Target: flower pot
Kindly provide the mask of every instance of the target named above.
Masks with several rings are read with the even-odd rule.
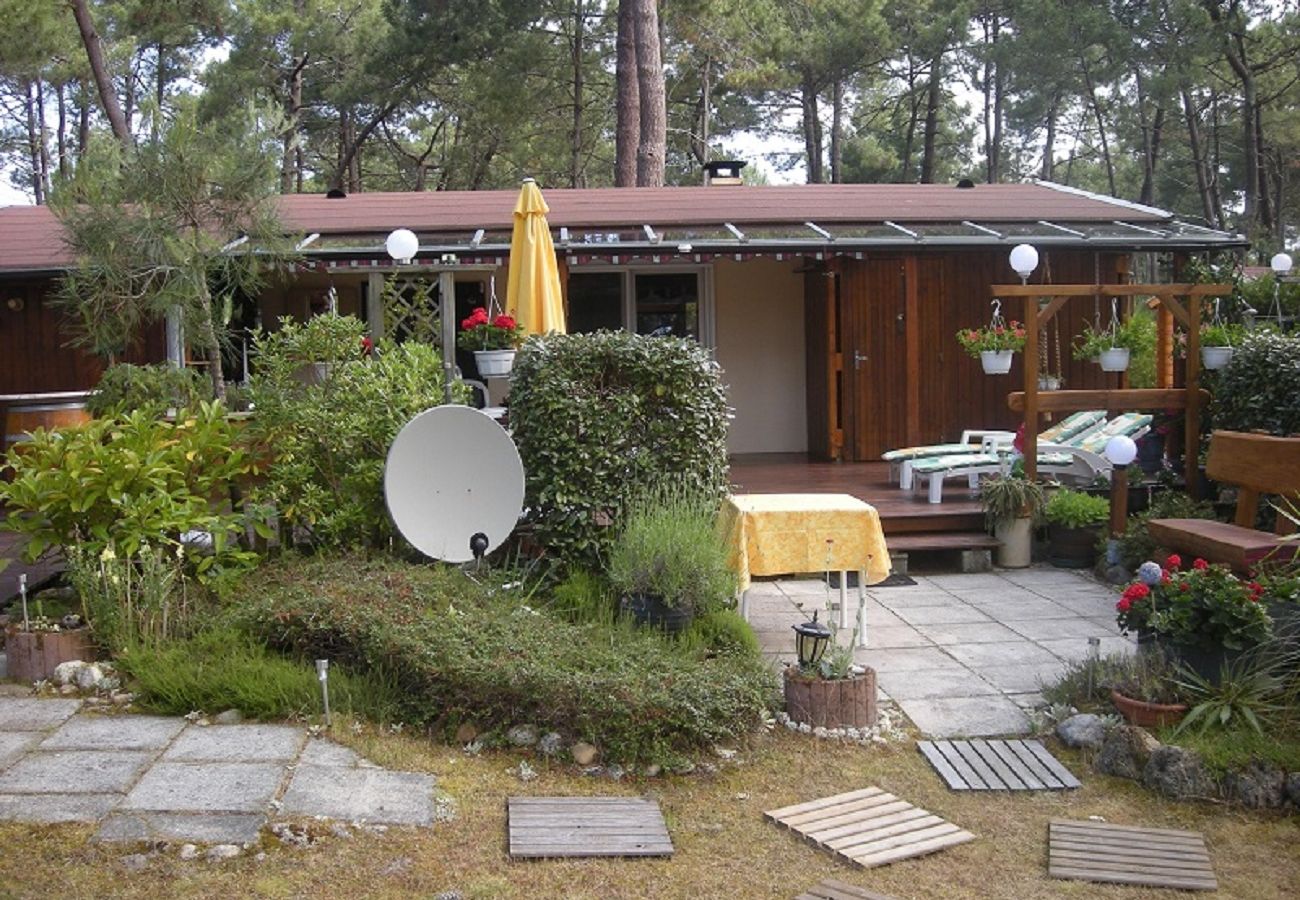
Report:
[[[1112,689],[1111,696],[1112,702],[1120,713],[1130,724],[1146,728],[1172,726],[1181,721],[1188,711],[1186,704],[1155,704],[1128,697]]]
[[[1126,348],[1112,348],[1102,351],[1099,357],[1099,363],[1102,370],[1108,372],[1123,372],[1128,368],[1130,359],[1130,351]]]
[[[1005,374],[1009,373],[1015,351],[1007,350],[1000,351],[980,351],[980,357],[982,366],[985,374]]]
[[[622,609],[631,615],[637,624],[663,630],[670,634],[676,634],[688,627],[693,617],[693,609],[668,606],[661,596],[650,594],[633,594],[622,598]]]
[[[1207,346],[1201,348],[1202,363],[1204,368],[1208,370],[1217,370],[1225,367],[1230,363],[1233,353],[1233,348],[1229,346]]]
[[[511,372],[516,351],[512,349],[506,350],[494,350],[474,351],[475,363],[480,375],[484,377],[507,377]]]
[[[81,628],[76,630],[55,632],[43,631],[25,631],[11,629],[6,632],[5,648],[8,677],[17,681],[31,683],[52,677],[58,665],[75,660],[92,661],[96,658],[94,648],[89,638],[89,629]]]
[[[1062,384],[1062,380],[1060,376],[1052,375],[1040,375],[1038,379],[1038,390],[1043,391],[1054,391],[1060,389]]]
[[[789,666],[784,671],[784,693],[787,713],[793,721],[816,727],[834,728],[841,727],[864,728],[874,726],[877,720],[877,682],[875,670],[869,668],[862,674],[843,679],[829,680],[803,675],[797,666]]]
[[[1150,432],[1137,441],[1137,462],[1142,471],[1148,475],[1153,475],[1162,470],[1164,459],[1165,435],[1154,432]]]
[[[1096,558],[1097,528],[1070,528],[1052,522],[1049,526],[1049,562],[1054,566],[1068,568],[1089,568],[1094,565]]]
[[[1231,666],[1247,651],[1230,649],[1221,646],[1205,647],[1198,645],[1176,643],[1162,639],[1162,644],[1171,660],[1180,663],[1200,677],[1213,684],[1219,684],[1225,667]]]
[[[994,536],[1000,543],[997,552],[997,564],[1002,567],[1011,568],[1023,568],[1029,566],[1032,560],[1032,518],[1022,517],[998,522],[994,529]]]

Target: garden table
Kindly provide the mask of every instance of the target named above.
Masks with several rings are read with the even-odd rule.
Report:
[[[877,511],[870,505],[848,494],[742,494],[729,496],[723,506],[723,522],[740,582],[742,616],[747,617],[747,604],[743,596],[752,576],[840,571],[839,627],[848,626],[847,571],[859,572],[857,628],[859,648],[866,646],[864,585],[881,582],[890,574],[890,559]]]

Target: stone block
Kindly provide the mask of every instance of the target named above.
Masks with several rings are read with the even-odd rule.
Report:
[[[94,822],[103,819],[122,799],[123,795],[119,793],[88,793],[84,794],[53,794],[29,795],[0,794],[0,821],[9,821],[35,823]]]
[[[299,765],[283,798],[282,812],[286,815],[320,816],[351,821],[360,819],[372,824],[427,825],[433,821],[433,791],[435,780],[432,776],[418,773],[394,772],[377,769],[344,769]]]
[[[0,699],[0,731],[36,731],[54,728],[74,714],[81,706],[81,700],[20,698],[6,698]]]
[[[984,573],[992,571],[992,555],[990,550],[986,548],[968,549],[960,551],[960,568],[963,573]]]
[[[0,793],[30,794],[103,793],[125,793],[154,758],[154,753],[129,751],[33,751],[0,774]]]
[[[299,765],[306,765],[349,768],[360,767],[372,767],[376,766],[349,748],[324,738],[311,738],[307,742],[299,759]],[[465,742],[474,739],[472,735]]]
[[[41,750],[71,749],[84,750],[161,750],[185,727],[184,719],[125,715],[115,716],[95,716],[82,714],[68,719],[41,744]]]
[[[261,829],[265,823],[265,816],[260,814],[187,814],[134,811],[118,811],[108,816],[92,840],[103,842],[125,842],[129,843],[163,841],[168,842],[183,841],[208,844],[232,843],[237,844],[253,843],[258,840]]]
[[[208,763],[200,765],[160,761],[150,769],[128,795],[122,809],[180,812],[263,812],[278,790],[285,768],[279,763]]]
[[[165,760],[173,762],[289,762],[297,756],[305,740],[305,732],[294,726],[243,724],[238,725],[215,725],[204,728],[192,727],[180,736],[164,755]]]
[[[940,698],[905,700],[896,700],[900,708],[925,735],[935,738],[979,737],[1029,733],[1030,723],[1024,711],[1005,697],[991,695],[978,697]]]
[[[1135,780],[1139,780],[1152,753],[1161,746],[1158,740],[1144,729],[1135,726],[1121,725],[1109,731],[1093,764],[1094,769],[1100,773]]]

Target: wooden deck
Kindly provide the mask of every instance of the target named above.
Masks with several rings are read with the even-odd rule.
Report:
[[[915,550],[918,537],[925,534],[929,549],[941,549],[946,545],[941,535],[963,536],[952,547],[971,545],[983,531],[983,513],[980,504],[963,479],[948,479],[942,504],[929,504],[924,492],[905,492],[889,481],[889,465],[883,462],[853,463],[816,462],[803,454],[747,454],[731,457],[731,483],[736,493],[846,493],[863,500],[876,508],[892,549],[903,549],[910,543]]]

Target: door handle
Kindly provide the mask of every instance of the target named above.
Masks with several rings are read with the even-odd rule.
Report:
[[[856,350],[854,353],[854,361],[855,369],[860,367],[863,362],[869,359],[868,355]]]

